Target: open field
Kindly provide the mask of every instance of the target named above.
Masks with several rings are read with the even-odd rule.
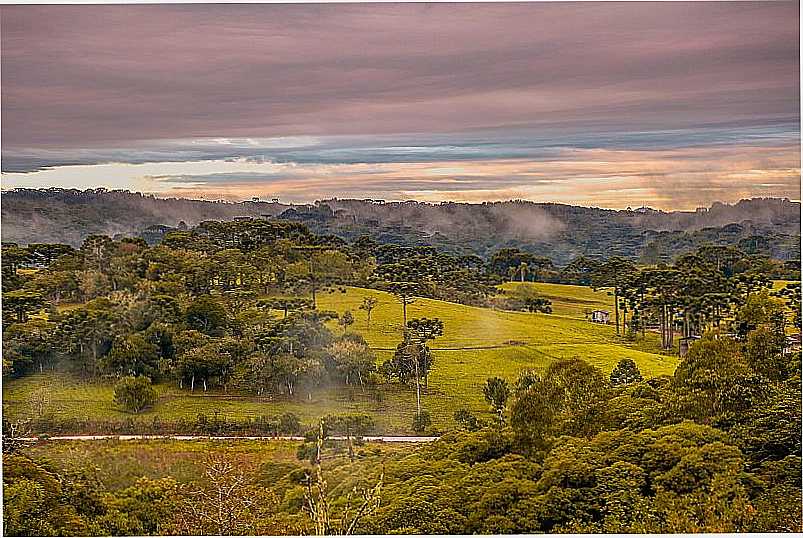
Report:
[[[583,319],[586,317],[585,312],[597,309],[613,311],[614,306],[613,295],[606,290],[593,290],[589,287],[571,285],[535,282],[520,283],[516,282],[509,282],[499,286],[506,291],[513,291],[522,287],[527,287],[533,289],[541,296],[552,301],[553,314]]]
[[[614,327],[594,324],[584,320],[583,309],[605,306],[606,294],[577,286],[536,284],[540,291],[552,298],[557,313],[551,315],[498,311],[428,299],[419,299],[408,307],[408,318],[437,317],[444,321],[444,335],[432,344],[435,361],[422,402],[429,411],[436,430],[452,425],[454,411],[462,407],[490,417],[489,409],[482,395],[482,385],[489,376],[500,376],[513,382],[522,370],[530,368],[540,369],[557,359],[579,357],[608,373],[621,358],[632,358],[646,377],[673,373],[678,358],[651,352],[657,348],[654,335],[648,335],[647,342],[630,343],[616,336]],[[167,420],[182,418],[193,420],[200,413],[212,415],[215,411],[229,418],[252,417],[294,412],[307,424],[328,413],[367,413],[373,415],[380,433],[411,433],[411,424],[415,409],[415,393],[412,387],[389,385],[381,386],[382,398],[379,402],[370,392],[357,389],[325,389],[299,394],[296,400],[272,399],[179,390],[174,384],[159,384],[160,399],[156,406],[137,417],[148,420],[157,417]],[[50,412],[62,418],[90,418],[122,421],[132,416],[118,410],[112,402],[112,388],[107,384],[85,382],[65,373],[44,373],[4,383],[3,407],[12,416],[29,416],[31,395],[39,387],[47,384],[50,395]],[[389,357],[402,335],[402,307],[392,295],[376,290],[348,288],[345,293],[338,292],[320,294],[318,307],[323,310],[351,311],[356,319],[350,330],[361,333],[376,351],[379,363]],[[368,328],[365,312],[358,307],[367,295],[379,299]],[[332,331],[341,330],[333,324]]]
[[[66,470],[85,468],[87,462],[92,462],[96,476],[107,489],[120,489],[133,485],[141,476],[155,479],[170,476],[181,482],[196,480],[203,475],[203,463],[209,455],[224,455],[245,468],[253,469],[252,474],[266,485],[272,485],[287,474],[310,467],[307,461],[298,461],[296,451],[301,443],[297,441],[259,441],[249,440],[227,441],[140,440],[130,441],[106,440],[89,443],[77,441],[43,442],[24,450],[27,454],[35,458],[46,458],[60,468]],[[372,462],[378,462],[391,454],[411,452],[415,446],[402,443],[381,443],[367,442],[354,448],[362,461],[353,467],[358,470],[374,468]],[[342,457],[324,460],[324,468],[348,465],[348,459]]]

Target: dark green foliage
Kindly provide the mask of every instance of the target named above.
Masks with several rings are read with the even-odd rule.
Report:
[[[347,328],[354,323],[354,319],[353,314],[349,311],[347,311],[339,318],[338,323],[343,329],[344,333],[349,329]]]
[[[291,413],[283,413],[279,418],[278,427],[280,432],[287,434],[297,433],[300,429],[300,420],[295,414]]]
[[[539,271],[552,268],[552,261],[548,258],[536,256],[530,253],[522,251],[516,248],[504,248],[494,253],[489,260],[489,267],[492,272],[501,277],[523,282],[526,280],[538,281]]]
[[[475,415],[465,408],[461,408],[454,413],[454,420],[459,426],[469,431],[478,431],[482,426],[481,422]]]
[[[422,377],[426,378],[431,370],[434,357],[429,347],[422,341],[413,338],[412,334],[409,332],[407,338],[397,345],[393,358],[383,363],[382,371],[389,377],[398,379],[401,383],[417,382]]]
[[[119,377],[124,376],[146,376],[150,378],[155,377],[158,373],[159,348],[142,334],[135,333],[127,337],[116,340],[108,353],[102,360],[103,366]]]
[[[778,460],[788,456],[801,454],[801,404],[802,399],[799,381],[792,380],[775,387],[767,400],[750,410],[734,428],[733,433],[743,451],[755,461]]]
[[[363,246],[368,248],[376,242],[410,246],[427,245],[458,255],[473,253],[488,257],[501,248],[512,247],[539,255],[547,254],[555,264],[564,265],[580,254],[598,259],[617,254],[651,262],[668,261],[705,243],[741,245],[751,250],[789,260],[800,260],[800,204],[786,200],[768,199],[743,200],[734,205],[716,204],[703,213],[614,211],[561,204],[516,201],[482,204],[431,204],[420,202],[378,204],[357,200],[323,200],[321,204],[305,206],[265,203],[224,203],[195,200],[154,198],[137,193],[66,189],[17,189],[4,194],[3,220],[24,223],[33,211],[45,208],[52,217],[35,227],[17,226],[4,239],[22,244],[62,242],[78,247],[85,237],[100,230],[115,229],[126,235],[142,234],[153,245],[163,238],[176,247],[213,248],[221,244],[235,244],[246,250],[284,238],[299,238],[304,242],[309,231],[322,235],[335,234],[351,242],[365,236]],[[209,227],[204,235],[178,229],[179,222],[192,223],[211,219],[226,220],[247,214],[251,220],[228,222],[227,226]],[[561,229],[558,233],[532,235],[519,223],[531,220],[544,223],[547,230]],[[172,238],[182,234],[192,239],[181,243]],[[259,218],[264,214],[280,216],[284,220]],[[757,243],[749,240],[758,234],[767,240]],[[430,233],[435,222],[438,232]]]
[[[611,384],[615,386],[620,385],[626,385],[644,380],[635,362],[631,359],[622,359],[617,364],[612,371],[610,375]]]
[[[395,294],[405,309],[417,297],[433,297],[457,302],[470,303],[480,300],[496,292],[492,286],[495,282],[494,278],[487,274],[482,260],[475,256],[454,256],[430,246],[404,247],[388,244],[372,248],[372,253],[378,264],[373,275],[378,281],[375,286]]]
[[[506,381],[506,380],[496,377],[488,378],[483,388],[483,392],[486,400],[491,406],[498,417],[500,422],[504,422],[504,414],[507,402],[511,392]]]
[[[379,386],[375,356],[364,339],[350,331],[354,317],[316,310],[314,294],[354,284],[387,289],[397,294],[406,337],[382,369],[388,378],[415,384],[419,413],[410,412],[415,432],[444,435],[434,443],[400,448],[326,439],[326,473],[334,514],[384,471],[381,507],[362,522],[358,532],[389,533],[693,532],[800,531],[800,355],[787,349],[786,332],[799,322],[799,287],[792,285],[775,294],[766,291],[769,280],[791,269],[762,255],[778,249],[777,237],[760,236],[751,224],[697,234],[643,233],[630,225],[610,248],[610,231],[592,218],[599,213],[560,209],[598,232],[580,240],[558,234],[549,243],[577,246],[558,254],[568,266],[558,269],[532,252],[552,252],[542,246],[478,239],[484,254],[496,251],[489,264],[474,255],[419,245],[382,245],[363,239],[351,245],[336,237],[313,234],[299,222],[312,217],[326,230],[335,217],[331,207],[298,208],[295,221],[206,222],[192,230],[168,230],[161,245],[91,235],[78,252],[58,245],[3,246],[4,372],[17,377],[61,363],[93,380],[104,374],[124,377],[115,389],[115,403],[134,414],[157,402],[148,377],[172,382],[185,390],[210,389],[280,401],[311,399],[313,388],[325,386],[374,404],[381,413],[383,394],[407,388]],[[606,288],[613,295],[621,335],[634,339],[655,326],[668,353],[676,351],[678,336],[698,337],[673,376],[643,380],[634,361],[621,360],[609,377],[581,359],[555,360],[539,371],[523,371],[515,384],[490,377],[483,391],[499,421],[462,409],[435,429],[420,397],[435,360],[428,343],[444,334],[443,322],[433,318],[406,319],[406,307],[419,297],[438,297],[481,305],[501,278],[578,282]],[[145,479],[113,491],[86,475],[26,459],[19,452],[4,455],[5,534],[146,534],[178,532],[176,517],[187,523],[188,503],[202,504],[205,484],[188,489],[169,478]],[[33,431],[223,435],[296,435],[308,428],[293,414],[231,418],[223,405],[218,412],[170,421],[144,414],[126,421],[66,419],[44,412],[31,421]],[[277,533],[308,534],[312,528],[303,509],[307,473],[300,461],[250,476],[238,499],[274,505],[254,484],[270,488],[279,500],[276,514],[259,512]],[[374,416],[352,414],[324,416],[326,435],[364,436],[379,429]],[[647,253],[666,264],[640,268],[631,260],[646,241],[654,243]],[[548,310],[539,296],[521,293],[517,309]],[[305,445],[298,453],[316,461],[317,446]],[[188,526],[184,531],[217,532],[221,526]],[[725,243],[703,245],[700,240],[727,235]],[[610,214],[606,218],[635,219],[636,214]],[[670,260],[662,246],[685,255]],[[344,333],[336,338],[330,329],[339,321]],[[664,218],[645,213],[641,220]],[[611,256],[593,259],[580,253]]]
[[[783,332],[779,332],[768,326],[761,326],[752,331],[748,335],[745,347],[745,357],[746,361],[753,371],[773,381],[780,381],[786,378],[791,372],[788,371],[788,357],[784,356],[785,338]]]
[[[549,365],[542,378],[519,384],[527,387],[518,391],[511,407],[511,425],[522,445],[534,449],[543,448],[551,436],[563,434],[583,436],[593,435],[602,427],[600,419],[604,416],[606,402],[608,397],[607,388],[608,384],[601,371],[579,359],[570,359],[553,362]]]
[[[185,316],[188,326],[210,336],[222,336],[228,323],[228,315],[224,306],[218,299],[208,295],[204,295],[195,299],[188,307],[186,311]]]
[[[133,413],[138,413],[155,404],[158,398],[156,391],[151,385],[150,380],[144,376],[129,376],[123,378],[115,385],[114,392],[114,402],[124,410]]]
[[[285,318],[292,311],[297,311],[305,309],[309,309],[313,306],[309,300],[301,298],[279,297],[269,298],[258,301],[258,306],[265,308],[273,309],[283,311]]]
[[[791,283],[788,283],[780,290],[775,294],[784,300],[788,308],[792,313],[792,325],[798,329],[801,329],[801,286],[800,282],[795,282]]]
[[[3,305],[4,319],[10,321],[12,312],[16,317],[16,321],[22,323],[27,321],[29,315],[38,311],[45,305],[45,299],[40,292],[25,289],[3,292]]]
[[[413,418],[412,427],[413,431],[418,433],[422,433],[430,427],[432,423],[431,418],[428,412],[424,409],[420,410],[422,411],[416,413]]]
[[[429,319],[427,318],[417,318],[407,322],[407,329],[411,336],[416,340],[423,342],[434,339],[443,335],[444,326],[442,321],[436,318]]]
[[[56,354],[56,324],[41,320],[30,320],[24,323],[14,323],[3,330],[3,369],[5,375],[19,376],[34,370],[43,371],[45,367],[51,364]]]
[[[742,356],[739,344],[731,338],[719,338],[707,337],[692,345],[689,355],[679,364],[671,383],[673,398],[669,404],[672,409],[682,417],[701,420],[707,417],[717,417],[726,414],[743,412],[763,400],[766,396],[768,384],[766,379],[752,372]]]
[[[552,313],[551,301],[545,298],[539,298],[535,298],[526,300],[525,303],[528,312],[536,312],[550,314]]]
[[[335,435],[362,436],[374,431],[376,427],[373,417],[363,414],[351,414],[347,415],[326,415],[323,419],[326,435]]]

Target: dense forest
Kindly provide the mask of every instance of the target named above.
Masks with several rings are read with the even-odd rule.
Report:
[[[515,248],[500,248],[485,258],[423,246],[383,244],[363,235],[354,241],[316,233],[299,221],[254,219],[206,221],[185,230],[168,231],[155,246],[143,239],[90,235],[77,249],[67,244],[3,244],[3,376],[10,381],[57,368],[114,385],[114,403],[135,417],[157,400],[152,383],[166,380],[187,392],[215,390],[236,394],[272,394],[290,401],[323,384],[372,391],[389,382],[415,387],[414,430],[433,434],[420,394],[434,363],[430,345],[447,330],[439,318],[407,317],[407,306],[423,296],[505,310],[551,312],[549,301],[536,295],[501,293],[496,286],[505,281],[555,281],[607,289],[614,296],[614,328],[623,340],[657,332],[667,353],[679,352],[679,337],[693,342],[673,375],[646,378],[632,360],[620,360],[609,376],[579,357],[557,360],[544,369],[523,369],[515,380],[500,377],[490,363],[483,391],[490,413],[480,416],[464,408],[455,413],[456,429],[441,432],[438,441],[405,450],[378,450],[360,439],[372,430],[371,416],[338,414],[305,424],[291,413],[232,424],[215,416],[182,423],[130,422],[177,433],[305,434],[294,461],[252,468],[212,449],[192,480],[169,476],[143,478],[121,489],[99,482],[90,464],[68,471],[33,450],[25,436],[64,427],[56,418],[4,419],[4,531],[10,535],[91,534],[181,534],[653,532],[801,531],[801,368],[799,346],[790,345],[789,334],[800,332],[800,268],[740,246],[703,245],[668,262],[642,263],[624,256],[576,257],[565,264]],[[397,300],[405,338],[382,364],[353,326],[354,316],[318,309],[320,294],[345,286],[388,290]]]
[[[800,259],[800,204],[783,199],[750,199],[731,205],[718,203],[692,212],[663,212],[644,207],[621,211],[556,204],[515,201],[475,204],[457,203],[387,202],[380,200],[327,199],[306,206],[256,200],[237,203],[180,199],[162,199],[126,191],[50,189],[17,189],[3,193],[3,241],[18,243],[67,243],[77,248],[88,235],[99,234],[117,237],[142,237],[154,244],[170,229],[193,227],[206,220],[229,220],[246,217],[277,217],[302,223],[320,235],[334,234],[352,242],[365,234],[378,242],[414,246],[433,246],[454,254],[474,254],[487,257],[500,248],[518,248],[531,253],[544,253],[556,264],[564,265],[577,256],[604,257],[619,255],[648,263],[665,262],[708,243],[733,246],[785,260]]]

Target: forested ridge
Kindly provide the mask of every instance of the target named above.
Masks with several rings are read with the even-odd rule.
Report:
[[[475,254],[486,257],[499,248],[514,247],[533,253],[545,253],[555,264],[565,264],[577,256],[605,257],[616,254],[650,263],[671,261],[676,255],[690,252],[706,243],[729,245],[787,260],[800,259],[800,204],[783,199],[750,199],[732,205],[717,203],[699,210],[666,212],[643,208],[621,211],[556,204],[513,201],[477,204],[456,203],[390,202],[367,200],[329,199],[306,205],[263,201],[230,202],[161,198],[124,191],[55,189],[19,189],[3,192],[3,241],[23,244],[48,242],[65,243],[77,247],[91,234],[125,237],[141,236],[155,243],[171,228],[192,227],[205,220],[232,220],[236,217],[280,217],[304,223],[317,234],[334,234],[352,242],[365,233],[378,242],[412,246],[429,245],[458,254]]]
[[[132,418],[117,427],[161,428],[170,433],[218,433],[303,434],[308,440],[293,447],[293,457],[258,464],[224,445],[207,445],[202,457],[170,456],[185,449],[180,441],[165,442],[157,459],[144,442],[136,456],[108,466],[126,445],[110,443],[92,450],[98,461],[76,461],[51,442],[29,443],[18,438],[71,427],[48,413],[46,393],[33,393],[27,416],[4,416],[4,530],[7,535],[277,534],[801,531],[801,351],[788,338],[801,330],[799,269],[760,253],[710,243],[666,263],[644,264],[623,256],[577,257],[564,265],[516,248],[498,249],[487,258],[452,253],[434,247],[381,244],[364,235],[353,241],[316,233],[298,221],[251,219],[230,222],[207,221],[185,230],[168,231],[156,246],[138,238],[87,237],[78,249],[66,244],[3,245],[3,374],[9,383],[47,372],[65,372],[113,386],[113,403]],[[553,316],[551,301],[526,289],[502,293],[499,283],[545,280],[607,290],[614,302],[611,323],[621,341],[653,341],[668,354],[679,353],[679,337],[692,342],[673,375],[646,377],[633,360],[610,358],[617,365],[607,374],[579,356],[550,361],[545,368],[520,367],[516,375],[501,376],[490,362],[482,391],[488,412],[457,409],[452,428],[434,430],[426,394],[439,390],[430,377],[439,360],[433,343],[455,328],[432,316],[408,317],[409,306],[429,297],[491,309]],[[292,412],[233,421],[217,414],[176,422],[137,419],[160,404],[154,382],[167,382],[188,393],[270,395],[292,404],[322,385],[381,396],[386,386],[406,386],[414,431],[442,435],[430,445],[397,449],[366,444],[359,439],[376,427],[370,414],[334,414],[303,422]],[[354,313],[320,309],[321,296],[346,286],[383,290],[393,296],[404,337],[382,361],[356,328]],[[142,478],[116,484],[110,476],[123,470]],[[368,317],[375,306],[367,295],[360,308]]]

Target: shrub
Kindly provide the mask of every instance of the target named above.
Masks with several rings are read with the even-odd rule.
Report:
[[[454,420],[463,428],[469,431],[476,431],[481,429],[482,425],[477,417],[467,409],[461,408],[454,413]]]
[[[632,359],[627,358],[619,361],[610,374],[610,378],[611,384],[615,386],[620,385],[625,385],[642,381],[643,378],[636,364]]]
[[[328,415],[323,418],[327,435],[343,435],[360,436],[365,435],[375,430],[376,426],[372,416],[364,414],[345,414],[343,415]]]
[[[152,386],[150,379],[144,376],[129,376],[121,379],[116,385],[114,389],[114,402],[126,411],[136,413],[143,411],[146,408],[155,404],[158,398],[156,391]]]
[[[301,424],[300,420],[297,415],[290,413],[284,413],[279,417],[278,428],[280,433],[287,434],[291,434],[298,433],[301,429]]]
[[[426,410],[422,410],[420,413],[416,413],[413,420],[412,425],[414,431],[418,433],[422,433],[431,426],[432,422],[429,414]]]

